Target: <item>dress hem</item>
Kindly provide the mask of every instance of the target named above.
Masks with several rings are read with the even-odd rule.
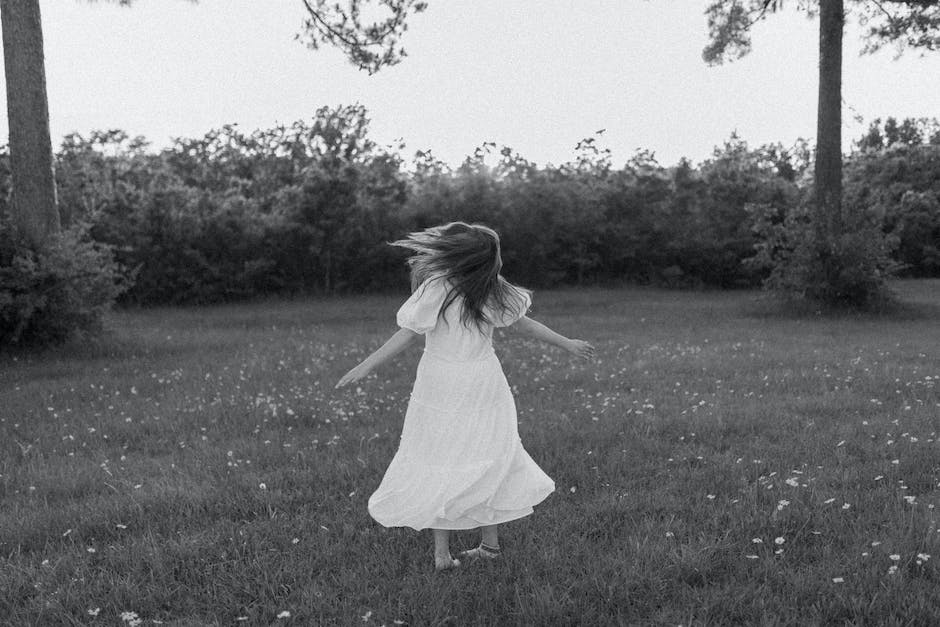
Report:
[[[410,528],[416,531],[421,531],[427,529],[442,529],[454,531],[471,530],[486,526],[501,524],[526,517],[534,513],[534,508],[530,507],[525,510],[514,510],[505,514],[505,516],[501,516],[492,521],[478,521],[470,519],[459,519],[455,521],[450,521],[438,519],[427,525],[418,527],[407,524],[386,524],[372,517],[377,523],[386,528]]]

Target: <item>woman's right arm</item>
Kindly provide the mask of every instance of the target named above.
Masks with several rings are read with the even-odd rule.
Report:
[[[423,336],[411,330],[402,328],[392,335],[384,345],[375,351],[343,376],[334,387],[339,388],[359,380],[403,350],[415,341]]]
[[[526,316],[522,316],[514,323],[508,327],[535,339],[558,347],[583,359],[592,359],[595,355],[595,348],[588,342],[581,340],[567,338],[550,329],[545,325]]]

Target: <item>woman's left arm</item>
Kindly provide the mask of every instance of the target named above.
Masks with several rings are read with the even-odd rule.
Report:
[[[571,339],[559,334],[543,324],[524,315],[507,328],[518,331],[533,338],[563,349],[574,355],[583,359],[593,359],[596,354],[594,346],[585,341],[577,339]]]
[[[402,328],[390,337],[382,346],[345,374],[334,387],[339,388],[363,378],[370,372],[403,350],[422,335],[408,329]]]

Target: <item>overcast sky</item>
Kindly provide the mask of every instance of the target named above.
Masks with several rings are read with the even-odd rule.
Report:
[[[229,122],[247,131],[310,117],[318,106],[362,102],[370,112],[373,138],[383,144],[402,137],[408,155],[425,148],[454,165],[486,140],[511,146],[531,161],[559,163],[569,159],[578,140],[600,129],[619,166],[638,148],[652,149],[663,164],[673,164],[683,155],[698,163],[735,130],[751,144],[812,138],[815,132],[817,45],[816,23],[793,10],[770,18],[754,29],[754,51],[746,58],[722,67],[707,67],[700,57],[706,34],[703,0],[430,0],[428,11],[414,18],[403,42],[409,54],[404,62],[370,77],[349,64],[337,50],[310,51],[294,39],[305,14],[301,0],[140,0],[130,9],[79,0],[42,0],[51,124],[54,145],[67,133],[119,127],[162,148],[175,136],[195,137]],[[845,147],[876,117],[940,117],[940,52],[927,57],[909,53],[897,61],[892,50],[861,58],[857,28],[846,31],[843,98]],[[0,135],[7,137],[6,116],[1,116]]]

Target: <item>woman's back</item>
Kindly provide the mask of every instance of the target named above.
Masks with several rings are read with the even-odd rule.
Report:
[[[452,361],[476,361],[488,358],[493,354],[492,338],[494,327],[509,325],[519,317],[488,307],[484,311],[489,322],[466,325],[461,319],[465,301],[459,293],[442,315],[438,315],[447,295],[454,287],[452,283],[440,277],[434,277],[421,284],[398,312],[399,325],[426,334],[425,351],[439,358]],[[514,290],[512,294],[519,312],[524,313],[531,302],[529,294],[521,290]]]

